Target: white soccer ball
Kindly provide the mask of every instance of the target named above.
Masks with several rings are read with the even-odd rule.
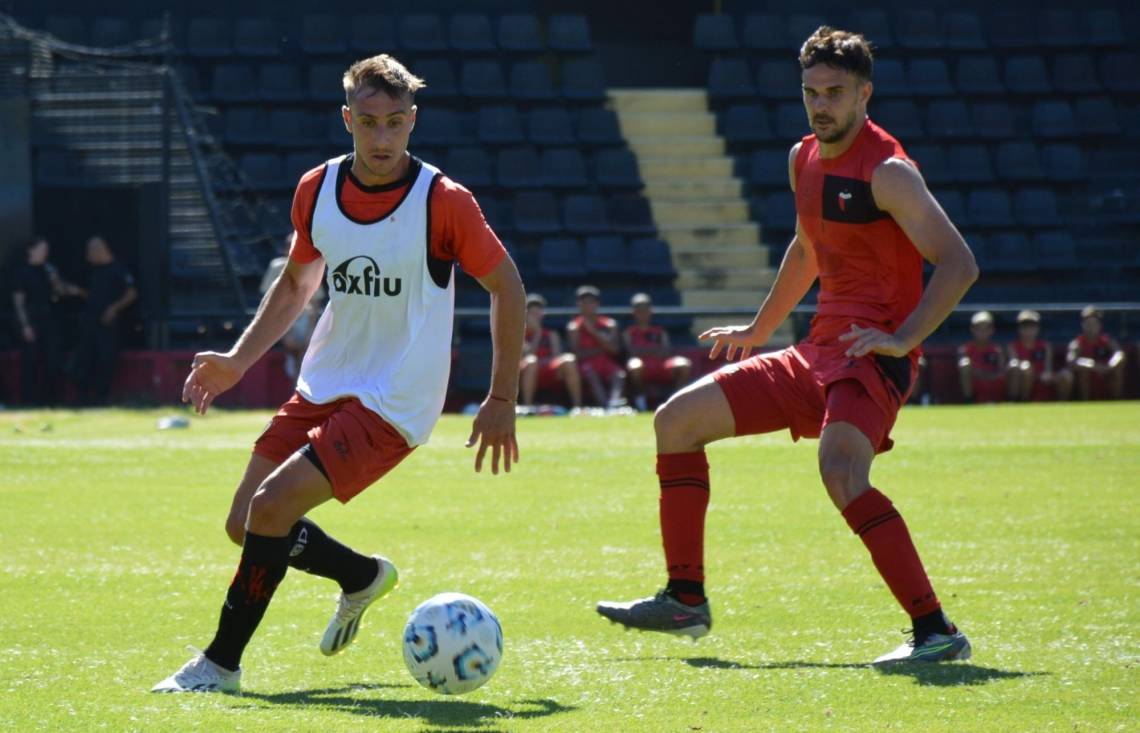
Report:
[[[411,675],[423,686],[435,692],[448,695],[470,692],[487,682],[496,670],[502,657],[503,645],[501,625],[492,611],[475,597],[453,592],[438,594],[419,605],[408,618],[403,637],[403,655]]]

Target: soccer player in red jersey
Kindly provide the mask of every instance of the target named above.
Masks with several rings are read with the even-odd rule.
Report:
[[[623,345],[627,356],[626,369],[629,376],[631,390],[634,394],[633,403],[640,412],[648,409],[645,388],[645,384],[669,384],[674,392],[688,381],[691,371],[691,361],[683,356],[671,356],[668,332],[659,325],[652,324],[652,300],[647,293],[637,293],[631,299],[633,323],[622,332]]]
[[[1094,306],[1090,305],[1081,310],[1081,333],[1069,343],[1066,360],[1074,375],[1077,399],[1086,400],[1097,396],[1119,400],[1123,391],[1125,354],[1119,343],[1103,331],[1103,313]]]
[[[536,389],[552,389],[560,384],[565,386],[573,408],[580,408],[582,404],[581,382],[575,355],[563,352],[559,335],[555,330],[544,327],[543,322],[547,300],[541,295],[533,292],[526,299],[526,324],[523,347],[523,356],[520,366],[520,391],[521,403],[528,406],[533,404]]]
[[[1023,310],[1017,315],[1018,338],[1010,344],[1010,396],[1021,401],[1067,400],[1072,389],[1072,373],[1068,368],[1053,371],[1053,350],[1051,344],[1040,337],[1041,315],[1035,310]]]
[[[978,275],[973,255],[932,195],[900,144],[866,117],[871,92],[872,56],[869,44],[859,35],[821,26],[804,44],[800,53],[803,101],[813,133],[791,147],[787,168],[797,207],[796,231],[768,295],[751,324],[709,329],[701,337],[714,341],[709,356],[739,361],[699,380],[672,397],[655,415],[660,518],[669,584],[655,596],[626,603],[599,602],[597,612],[628,627],[699,637],[710,631],[712,619],[704,588],[704,521],[710,493],[705,445],[728,437],[789,429],[793,438],[819,437],[818,466],[827,493],[853,532],[862,540],[883,580],[912,621],[912,639],[874,661],[963,659],[970,655],[969,641],[945,616],[898,508],[869,482],[874,455],[891,448],[890,429],[911,387],[921,342],[948,316]],[[818,278],[818,309],[807,338],[793,347],[749,358],[754,348],[762,347]],[[922,275],[924,257],[935,265],[925,293]]]
[[[984,310],[975,313],[971,318],[971,332],[974,339],[958,348],[958,368],[962,393],[966,400],[981,403],[991,403],[998,402],[1005,398],[1007,387],[1007,373],[1010,368],[1002,347],[992,340],[995,329],[992,314]]]
[[[567,335],[571,350],[576,356],[581,374],[590,388],[596,404],[612,407],[622,404],[622,395],[626,374],[616,360],[620,348],[617,322],[613,319],[597,313],[600,302],[600,291],[592,285],[582,285],[575,291],[579,314],[567,325]]]
[[[263,299],[255,317],[230,351],[196,353],[182,398],[204,414],[216,397],[231,387],[286,332],[324,279],[330,297],[302,362],[296,390],[257,439],[225,524],[226,533],[243,550],[210,646],[152,689],[159,692],[236,691],[240,688],[240,659],[288,567],[331,579],[341,587],[336,610],[318,646],[325,655],[339,654],[356,637],[366,607],[396,587],[397,568],[385,557],[363,555],[337,542],[304,515],[332,498],[345,503],[389,472],[429,437],[443,407],[450,365],[456,263],[490,292],[493,360],[490,388],[475,417],[468,448],[479,442],[474,467],[478,472],[490,447],[492,472],[518,461],[515,415],[525,296],[516,267],[483,217],[471,192],[407,151],[417,112],[413,96],[425,84],[389,55],[380,55],[354,63],[344,75],[343,122],[353,141],[353,154],[334,158],[305,174],[297,187],[291,218],[295,231],[288,263]]]

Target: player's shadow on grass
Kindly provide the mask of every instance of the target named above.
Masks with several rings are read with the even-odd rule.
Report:
[[[790,661],[750,664],[710,657],[693,657],[681,659],[687,664],[697,668],[767,670],[800,669],[872,669],[881,674],[889,676],[912,676],[918,684],[940,686],[978,685],[1001,680],[1047,675],[1049,672],[1025,672],[1004,670],[966,663],[936,664],[916,662],[885,665],[873,665],[866,663],[826,663],[794,660]]]
[[[419,719],[428,725],[440,728],[439,733],[455,730],[477,730],[488,733],[494,730],[495,724],[512,719],[526,719],[541,718],[573,710],[574,706],[567,706],[550,699],[529,699],[518,701],[522,709],[508,709],[492,705],[451,698],[412,700],[392,700],[374,696],[376,690],[412,687],[408,685],[363,684],[333,688],[325,688],[270,694],[243,692],[242,697],[277,705],[294,706],[299,708],[315,706],[356,715],[405,719]]]

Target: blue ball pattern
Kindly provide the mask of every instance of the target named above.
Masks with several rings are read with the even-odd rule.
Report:
[[[403,656],[410,673],[422,686],[440,694],[464,694],[481,686],[494,674],[501,660],[504,647],[502,629],[498,619],[488,607],[473,597],[458,593],[442,593],[420,604],[409,617],[403,636]]]

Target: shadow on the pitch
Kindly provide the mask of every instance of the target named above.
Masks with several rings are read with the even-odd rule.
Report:
[[[692,657],[680,659],[685,663],[696,668],[762,670],[811,668],[850,669],[867,668],[868,664],[844,663],[824,663],[797,661],[762,663],[745,663],[713,657]]]
[[[524,719],[541,718],[576,709],[549,699],[529,699],[517,701],[522,709],[508,709],[493,705],[452,698],[413,700],[390,700],[368,694],[376,690],[412,687],[408,685],[361,684],[336,688],[326,688],[270,694],[243,692],[242,697],[276,705],[303,707],[315,706],[356,715],[385,718],[418,719],[431,727],[431,733],[465,733],[476,730],[485,733],[493,731],[495,725],[510,719]]]

